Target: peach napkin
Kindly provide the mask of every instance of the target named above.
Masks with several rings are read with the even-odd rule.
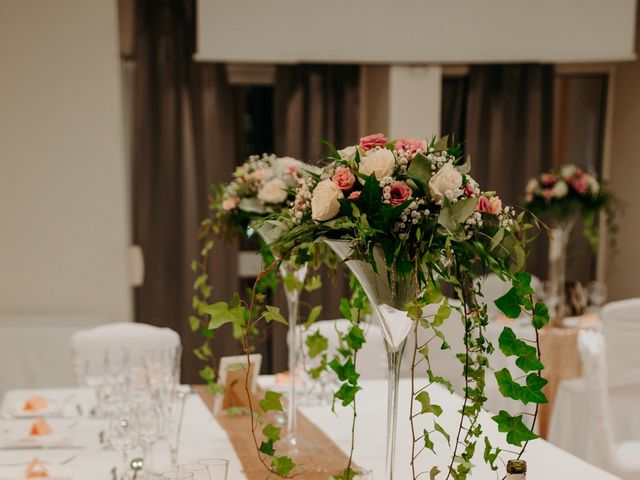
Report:
[[[48,405],[47,400],[43,396],[39,395],[34,395],[26,400],[22,409],[26,412],[33,412],[42,410],[46,409]]]
[[[29,435],[34,436],[47,435],[52,433],[53,431],[46,420],[41,418],[34,421],[31,427]]]
[[[37,458],[34,458],[30,464],[27,467],[25,471],[25,479],[44,478],[50,478],[47,470],[43,463]]]
[[[289,383],[289,377],[290,375],[288,371],[283,371],[285,372],[276,373],[275,376],[275,384],[278,385],[285,385]],[[302,380],[301,376],[297,373],[295,381],[296,385],[300,385],[302,384]]]

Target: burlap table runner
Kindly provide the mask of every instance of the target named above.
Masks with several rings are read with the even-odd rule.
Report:
[[[326,480],[330,475],[340,473],[347,465],[348,457],[329,437],[302,414],[298,411],[298,432],[301,439],[319,447],[318,452],[306,455],[302,454],[293,459],[300,466],[298,478],[306,480]],[[268,473],[258,458],[249,426],[249,418],[245,415],[232,417],[225,415],[213,416],[226,432],[242,464],[244,472],[248,480],[265,480]],[[202,385],[195,385],[194,389],[211,411],[213,406],[213,396],[206,391],[206,387]]]

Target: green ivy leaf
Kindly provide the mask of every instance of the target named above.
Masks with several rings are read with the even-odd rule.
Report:
[[[200,327],[200,321],[197,317],[193,316],[190,316],[189,319],[189,323],[191,331],[193,332],[197,331]]]
[[[312,334],[306,337],[305,343],[308,348],[309,357],[313,359],[319,355],[323,352],[327,350],[328,346],[328,339],[321,334],[319,329]]]
[[[272,411],[277,411],[282,412],[283,408],[280,399],[282,394],[276,392],[270,391],[266,391],[264,399],[260,400],[259,404],[261,409],[265,412]]]
[[[215,373],[213,369],[209,366],[204,366],[199,372],[199,374],[200,378],[201,378],[207,382],[212,382],[215,378]]]
[[[259,447],[259,451],[269,456],[274,456],[275,452],[273,444],[274,444],[274,440],[270,439],[261,442],[260,446]]]
[[[516,288],[512,287],[506,294],[494,301],[494,304],[509,318],[514,319],[520,317],[521,309],[518,294]]]
[[[430,480],[435,480],[438,474],[442,472],[440,470],[437,466],[433,466],[430,471],[429,473],[430,477]]]
[[[423,431],[424,446],[428,449],[435,453],[433,441],[430,438],[429,433],[425,428]]]
[[[335,392],[334,397],[337,399],[341,400],[341,405],[346,406],[350,404],[354,401],[356,393],[361,389],[361,387],[348,384],[349,383],[343,383],[339,390]]]
[[[440,286],[437,282],[429,282],[425,291],[424,298],[427,304],[436,304],[442,302],[443,296]]]
[[[424,391],[418,393],[415,397],[415,401],[419,402],[421,406],[421,414],[428,413],[432,413],[436,416],[440,416],[442,412],[442,408],[438,405],[431,403],[429,394],[426,390],[422,390]]]
[[[265,436],[266,437],[274,442],[278,441],[280,438],[281,428],[275,427],[275,426],[271,424],[267,424],[263,429],[262,431]]]
[[[520,447],[523,442],[538,438],[538,436],[529,429],[523,422],[523,415],[512,416],[507,412],[501,409],[499,413],[491,418],[498,424],[498,430],[503,433],[507,433],[506,439],[508,443]]]
[[[347,335],[346,339],[351,349],[355,350],[357,351],[361,349],[363,345],[366,341],[363,330],[359,326],[355,325],[352,326]]]
[[[549,314],[547,305],[543,303],[537,302],[534,307],[532,321],[534,328],[539,329],[543,327],[548,324],[549,320]]]
[[[496,470],[499,468],[495,464],[501,450],[500,448],[496,448],[492,453],[492,446],[488,438],[489,437],[484,437],[485,447],[483,457],[485,462],[490,466],[492,470]]]
[[[279,457],[274,457],[271,464],[273,469],[276,474],[282,477],[286,477],[289,473],[297,465],[289,457],[285,456]]]
[[[322,305],[317,305],[312,308],[305,323],[304,324],[304,328],[307,329],[315,322],[321,313],[322,309]]]
[[[443,377],[434,375],[431,369],[430,368],[427,372],[428,374],[429,382],[434,383],[436,383],[444,386],[451,393],[455,392],[452,383],[448,380]]]
[[[239,318],[243,319],[242,307],[238,307],[230,309],[226,302],[216,302],[216,303],[202,307],[202,313],[207,314],[211,316],[208,327],[210,329],[219,329],[223,324],[237,322]]]
[[[435,431],[436,431],[443,435],[449,445],[450,445],[450,436],[448,432],[446,432],[442,426],[436,422],[434,422],[434,427]]]
[[[224,393],[224,386],[220,384],[216,383],[208,383],[207,387],[207,391],[213,395],[219,395]]]
[[[290,292],[295,291],[301,291],[305,285],[292,274],[294,273],[288,273],[284,278],[284,283],[286,290]]]
[[[306,282],[304,288],[307,292],[311,292],[316,290],[322,287],[322,281],[320,275],[316,275],[310,278],[310,280]]]
[[[537,352],[536,348],[517,338],[515,334],[511,328],[505,326],[499,338],[499,349],[507,356],[517,356],[516,365],[525,372],[541,370],[545,367],[538,358]]]
[[[433,321],[432,322],[432,326],[437,327],[441,326],[447,318],[449,318],[451,311],[451,307],[446,303],[442,303],[438,309]]]
[[[263,314],[263,318],[265,319],[266,323],[270,323],[272,321],[286,325],[288,325],[287,321],[281,313],[279,308],[274,306],[266,305],[266,310]]]

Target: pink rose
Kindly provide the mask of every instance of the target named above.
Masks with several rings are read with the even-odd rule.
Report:
[[[337,185],[342,191],[346,191],[350,190],[353,186],[356,180],[355,176],[349,168],[342,166],[337,168],[332,178],[333,183]]]
[[[350,200],[354,201],[359,199],[361,194],[361,191],[357,190],[359,191],[355,191],[351,192],[349,196],[348,195],[348,200]]]
[[[476,211],[484,213],[492,213],[491,206],[489,200],[484,196],[480,196],[476,205],[475,210]]]
[[[413,155],[418,152],[426,153],[426,147],[425,142],[419,139],[409,138],[403,137],[396,140],[395,149],[399,151],[403,151],[408,152]]]
[[[361,138],[359,144],[360,148],[366,151],[371,149],[375,147],[384,147],[388,142],[387,138],[381,133],[369,135]]]
[[[501,200],[498,196],[494,196],[489,199],[490,213],[497,215],[501,213],[502,211],[502,202]]]
[[[390,204],[393,205],[399,205],[411,198],[412,192],[411,188],[407,184],[403,182],[396,182],[390,185],[390,195],[391,193]]]
[[[474,189],[470,183],[467,183],[464,187],[464,193],[466,197],[471,197],[475,194]]]
[[[237,197],[230,197],[224,199],[222,205],[223,210],[229,211],[235,209],[239,203],[240,199]]]
[[[556,177],[554,174],[547,173],[543,174],[542,174],[540,178],[540,182],[543,186],[544,187],[548,187],[553,185],[556,181]]]
[[[588,185],[583,175],[578,178],[574,177],[570,179],[569,178],[569,182],[576,192],[582,195],[586,193],[588,189]]]

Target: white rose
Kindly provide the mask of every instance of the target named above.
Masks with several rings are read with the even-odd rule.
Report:
[[[340,158],[349,162],[354,162],[357,150],[357,146],[349,146],[345,148],[337,151],[340,157]]]
[[[593,194],[597,194],[599,192],[600,188],[599,182],[597,180],[594,176],[587,174],[585,176],[585,180],[588,184],[589,188]]]
[[[343,198],[344,196],[341,190],[334,182],[329,179],[319,182],[313,192],[311,202],[312,217],[314,220],[323,221],[329,220],[335,217],[338,213],[340,208],[339,199]]]
[[[280,178],[274,178],[265,183],[258,193],[258,199],[267,204],[276,204],[283,203],[287,199],[288,195],[285,184]]]
[[[578,168],[574,165],[566,165],[561,168],[561,174],[564,178],[568,178],[572,176],[576,173],[577,169]]]
[[[562,180],[558,180],[554,186],[553,185],[552,191],[553,197],[558,198],[562,198],[566,196],[568,192],[568,187],[566,183]]]
[[[462,184],[462,176],[455,168],[452,163],[445,163],[439,171],[429,179],[429,187],[432,197],[437,203],[441,203],[444,196],[447,196],[447,192],[458,190]]]
[[[528,193],[532,193],[536,192],[539,188],[539,184],[537,179],[533,178],[534,179],[530,179],[526,186],[525,191]]]
[[[360,161],[359,172],[367,176],[374,174],[377,180],[379,180],[384,177],[391,176],[395,167],[395,158],[393,153],[390,150],[384,149],[369,150]]]

